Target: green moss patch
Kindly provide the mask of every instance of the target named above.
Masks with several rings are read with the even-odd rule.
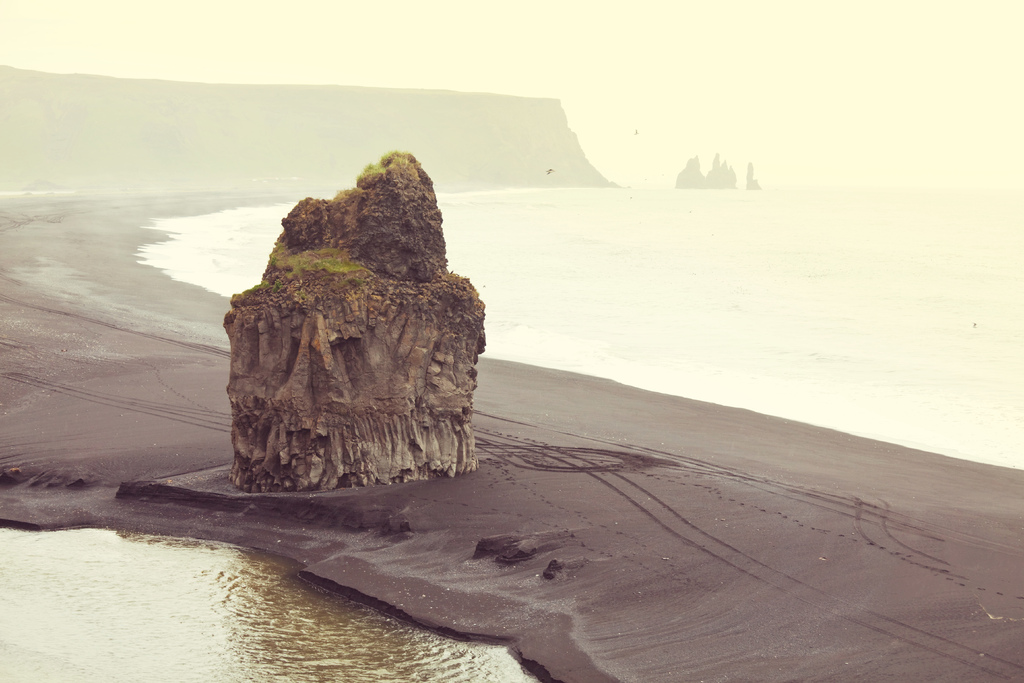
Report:
[[[306,251],[295,254],[289,254],[284,245],[278,242],[270,255],[270,266],[280,270],[288,277],[300,277],[304,272],[313,270],[339,274],[343,274],[366,269],[361,265],[349,260],[348,255],[344,250],[332,248],[326,248],[313,251]]]
[[[240,293],[232,295],[231,302],[234,303],[239,300],[263,289],[271,288],[273,285],[267,282],[262,282]]]
[[[378,176],[386,174],[389,170],[400,173],[411,173],[416,174],[417,161],[411,153],[397,150],[393,150],[384,154],[378,162],[366,165],[359,175],[356,182],[357,188],[365,188]]]

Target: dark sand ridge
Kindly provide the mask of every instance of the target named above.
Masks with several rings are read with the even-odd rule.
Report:
[[[307,578],[434,629],[507,644],[562,681],[793,680],[1024,680],[1024,473],[930,454],[745,411],[636,390],[598,379],[482,358],[476,419],[481,469],[462,478],[320,494],[245,495],[225,483],[230,460],[226,340],[220,325],[227,301],[135,263],[134,251],[155,233],[137,228],[154,216],[190,215],[259,202],[252,194],[0,198],[0,469],[21,468],[0,490],[0,519],[25,528],[96,526],[220,540],[280,553],[304,563]],[[527,557],[517,562],[496,562],[497,541],[476,554],[479,539],[501,535],[520,540],[506,552]],[[551,580],[541,575],[554,558],[565,567]]]

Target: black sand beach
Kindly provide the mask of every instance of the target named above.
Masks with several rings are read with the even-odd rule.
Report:
[[[482,358],[475,407],[480,470],[461,478],[316,494],[242,494],[226,482],[232,457],[227,395],[228,353],[221,322],[228,301],[136,263],[135,250],[156,235],[139,227],[154,217],[201,214],[226,208],[301,199],[283,194],[112,194],[0,197],[0,524],[32,529],[94,526],[232,542],[296,559],[309,580],[445,634],[508,644],[541,679],[564,681],[1024,680],[1024,472],[949,458],[746,411],[632,389],[611,381]]]

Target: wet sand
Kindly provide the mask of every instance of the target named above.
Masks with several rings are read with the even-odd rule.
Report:
[[[0,519],[6,525],[42,529],[97,526],[233,542],[297,559],[307,579],[443,633],[508,644],[542,679],[566,681],[791,680],[1024,680],[1024,472],[963,461],[736,409],[637,390],[605,380],[482,358],[475,414],[480,470],[456,479],[314,494],[245,495],[228,486],[230,415],[226,396],[227,340],[220,325],[228,301],[135,263],[135,249],[158,235],[139,227],[155,216],[192,215],[255,203],[252,194],[127,194],[0,198]],[[302,198],[274,194],[265,204]]]

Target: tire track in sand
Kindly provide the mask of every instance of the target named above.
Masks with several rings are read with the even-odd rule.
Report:
[[[161,418],[193,426],[227,433],[231,431],[230,423],[231,417],[229,413],[141,399],[134,399],[106,393],[87,390],[60,384],[44,379],[17,372],[9,372],[0,375],[6,379],[48,391],[50,391],[88,402]]]
[[[896,640],[1000,679],[1011,680],[1024,676],[1024,665],[989,654],[872,610],[866,610],[839,596],[817,588],[761,561],[693,523],[671,505],[633,479],[619,468],[609,468],[606,463],[612,459],[625,460],[636,456],[620,451],[602,451],[601,462],[592,462],[589,454],[598,449],[565,448],[545,445],[525,446],[515,438],[478,429],[485,437],[477,442],[482,452],[520,467],[553,471],[576,471],[595,480],[612,491],[642,515],[681,543],[742,574],[782,592],[816,610],[828,612],[835,617]],[[537,464],[545,458],[558,464],[547,468]]]

